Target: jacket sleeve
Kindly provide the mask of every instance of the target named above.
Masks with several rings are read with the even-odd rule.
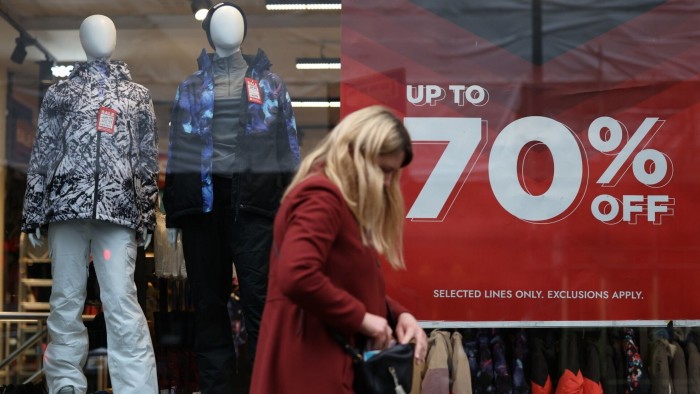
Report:
[[[47,187],[50,183],[50,179],[64,148],[59,113],[54,86],[50,87],[42,102],[40,109],[36,139],[33,146],[27,174],[27,185],[25,195],[21,231],[29,233],[33,232],[37,228],[48,224],[47,214]]]
[[[309,188],[294,197],[291,217],[287,220],[287,225],[278,255],[277,264],[271,265],[270,275],[276,275],[281,292],[293,302],[318,318],[326,324],[343,333],[353,333],[359,331],[366,309],[363,303],[344,289],[337,287],[325,273],[328,256],[342,224],[341,217],[342,197],[326,188]]]
[[[287,90],[286,84],[280,78],[279,82],[280,86],[278,100],[278,102],[283,124],[282,132],[278,133],[277,154],[283,176],[284,187],[289,185],[300,162],[300,151],[295,116],[292,107],[291,99]]]
[[[138,170],[136,175],[140,186],[137,190],[141,190],[138,196],[139,200],[139,206],[141,210],[142,228],[152,232],[155,227],[155,211],[158,195],[158,188],[157,184],[159,171],[158,156],[158,140],[156,119],[150,94],[147,92],[139,104],[138,111],[137,127],[139,139],[138,160]]]
[[[169,124],[169,141],[167,161],[166,165],[165,184],[163,192],[163,205],[166,215],[166,228],[174,227],[171,218],[172,209],[169,208],[172,205],[171,200],[175,197],[171,195],[174,174],[173,173],[173,162],[172,158],[173,154],[173,150],[176,145],[176,133],[175,131],[181,122],[181,117],[180,112],[182,111],[179,104],[179,100],[181,95],[181,84],[177,89],[171,110]]]

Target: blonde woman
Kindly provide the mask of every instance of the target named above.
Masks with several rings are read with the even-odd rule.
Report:
[[[274,239],[270,262],[269,285],[253,372],[251,393],[352,393],[353,371],[351,359],[335,339],[331,330],[341,333],[353,343],[363,340],[373,349],[386,348],[394,338],[402,344],[415,340],[415,358],[423,361],[427,350],[426,334],[406,308],[387,297],[380,259],[381,254],[394,269],[405,269],[402,251],[404,208],[399,182],[401,170],[413,159],[410,137],[400,120],[389,110],[380,106],[371,106],[348,115],[302,162],[284,197],[274,224]],[[391,328],[387,320],[387,304],[397,325]]]

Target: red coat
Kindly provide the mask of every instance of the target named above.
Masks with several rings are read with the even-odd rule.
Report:
[[[327,328],[331,327],[347,336],[357,333],[366,312],[386,316],[386,301],[385,284],[378,254],[375,250],[362,244],[358,223],[347,206],[338,188],[323,175],[314,175],[297,186],[283,201],[274,223],[274,241],[271,253],[267,299],[262,319],[251,385],[251,394],[307,393],[351,393],[353,376],[351,358],[334,339]],[[389,299],[391,309],[396,317],[407,310]]]

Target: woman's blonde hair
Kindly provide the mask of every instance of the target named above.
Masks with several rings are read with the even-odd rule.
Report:
[[[337,125],[301,163],[299,169],[287,190],[288,192],[311,173],[321,171],[339,188],[346,202],[360,225],[363,243],[371,246],[386,257],[393,269],[405,269],[403,254],[403,237],[404,205],[399,183],[400,172],[392,177],[390,185],[384,188],[384,175],[378,163],[380,155],[389,154],[401,151],[405,154],[401,167],[407,166],[412,158],[410,136],[400,119],[388,109],[382,106],[371,106],[349,114]]]

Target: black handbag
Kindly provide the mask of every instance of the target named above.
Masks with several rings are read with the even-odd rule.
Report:
[[[352,358],[355,375],[353,385],[354,393],[363,394],[386,394],[390,393],[405,394],[411,392],[413,372],[415,344],[411,343],[394,345],[377,353],[365,361],[361,351],[351,346],[345,338],[337,332],[333,331],[335,338]],[[389,319],[391,322],[391,312],[389,311]]]
[[[348,345],[344,348],[352,357],[355,375],[353,385],[355,392],[359,394],[385,394],[390,393],[403,394],[410,393],[412,386],[414,343],[398,344],[383,350],[365,361],[358,350]]]

